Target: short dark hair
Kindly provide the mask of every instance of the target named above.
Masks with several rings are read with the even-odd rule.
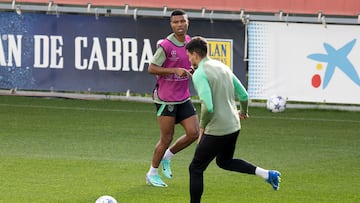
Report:
[[[208,48],[208,44],[205,38],[198,36],[191,38],[191,41],[186,44],[186,50],[190,53],[194,53],[194,52],[200,56],[202,58],[207,56]]]
[[[186,15],[186,12],[183,10],[181,9],[177,9],[172,12],[170,17],[175,16],[182,15]]]

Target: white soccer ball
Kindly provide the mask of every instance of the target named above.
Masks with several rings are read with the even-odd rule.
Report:
[[[281,96],[274,95],[269,98],[266,103],[266,108],[271,112],[272,112],[276,113],[285,111],[286,107],[286,99]]]
[[[111,196],[107,195],[102,195],[104,196],[99,197],[96,201],[95,203],[117,203],[116,199]]]

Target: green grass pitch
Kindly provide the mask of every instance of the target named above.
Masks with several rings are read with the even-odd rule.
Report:
[[[172,161],[173,179],[165,180],[169,188],[155,188],[145,184],[145,175],[150,165],[154,147],[159,137],[159,131],[156,119],[154,104],[118,101],[94,101],[6,96],[0,96],[0,202],[10,203],[89,203],[94,202],[99,196],[107,194],[112,196],[122,203],[180,203],[189,202],[188,166],[191,160],[195,147],[195,143],[175,156]],[[205,187],[202,202],[206,203],[269,202],[299,203],[360,202],[360,112],[352,112],[329,110],[310,110],[288,109],[283,113],[270,113],[263,108],[250,107],[250,119],[242,122],[242,128],[234,157],[241,157],[264,168],[280,170],[282,174],[281,190],[275,191],[259,177],[220,170],[213,161],[205,173]],[[174,140],[183,133],[182,127],[177,126]]]

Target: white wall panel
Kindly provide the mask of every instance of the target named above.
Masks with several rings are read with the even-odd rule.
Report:
[[[292,23],[250,22],[248,32],[249,43],[248,44],[249,67],[248,90],[251,99],[266,99],[270,96],[275,94],[287,97],[289,101],[320,102],[350,104],[360,104],[360,26],[338,25],[332,25]]]

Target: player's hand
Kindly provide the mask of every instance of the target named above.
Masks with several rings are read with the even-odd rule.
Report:
[[[192,66],[191,65],[190,72],[192,74],[194,74],[195,70],[196,69]]]
[[[199,134],[197,142],[197,144],[199,144],[201,140],[204,133],[204,128],[200,128],[199,130]]]
[[[175,74],[178,76],[183,77],[187,76],[192,77],[192,75],[190,71],[186,69],[182,68],[175,68]]]
[[[239,111],[238,114],[239,114],[239,118],[242,120],[246,120],[249,116],[246,112],[246,114],[244,114]]]

